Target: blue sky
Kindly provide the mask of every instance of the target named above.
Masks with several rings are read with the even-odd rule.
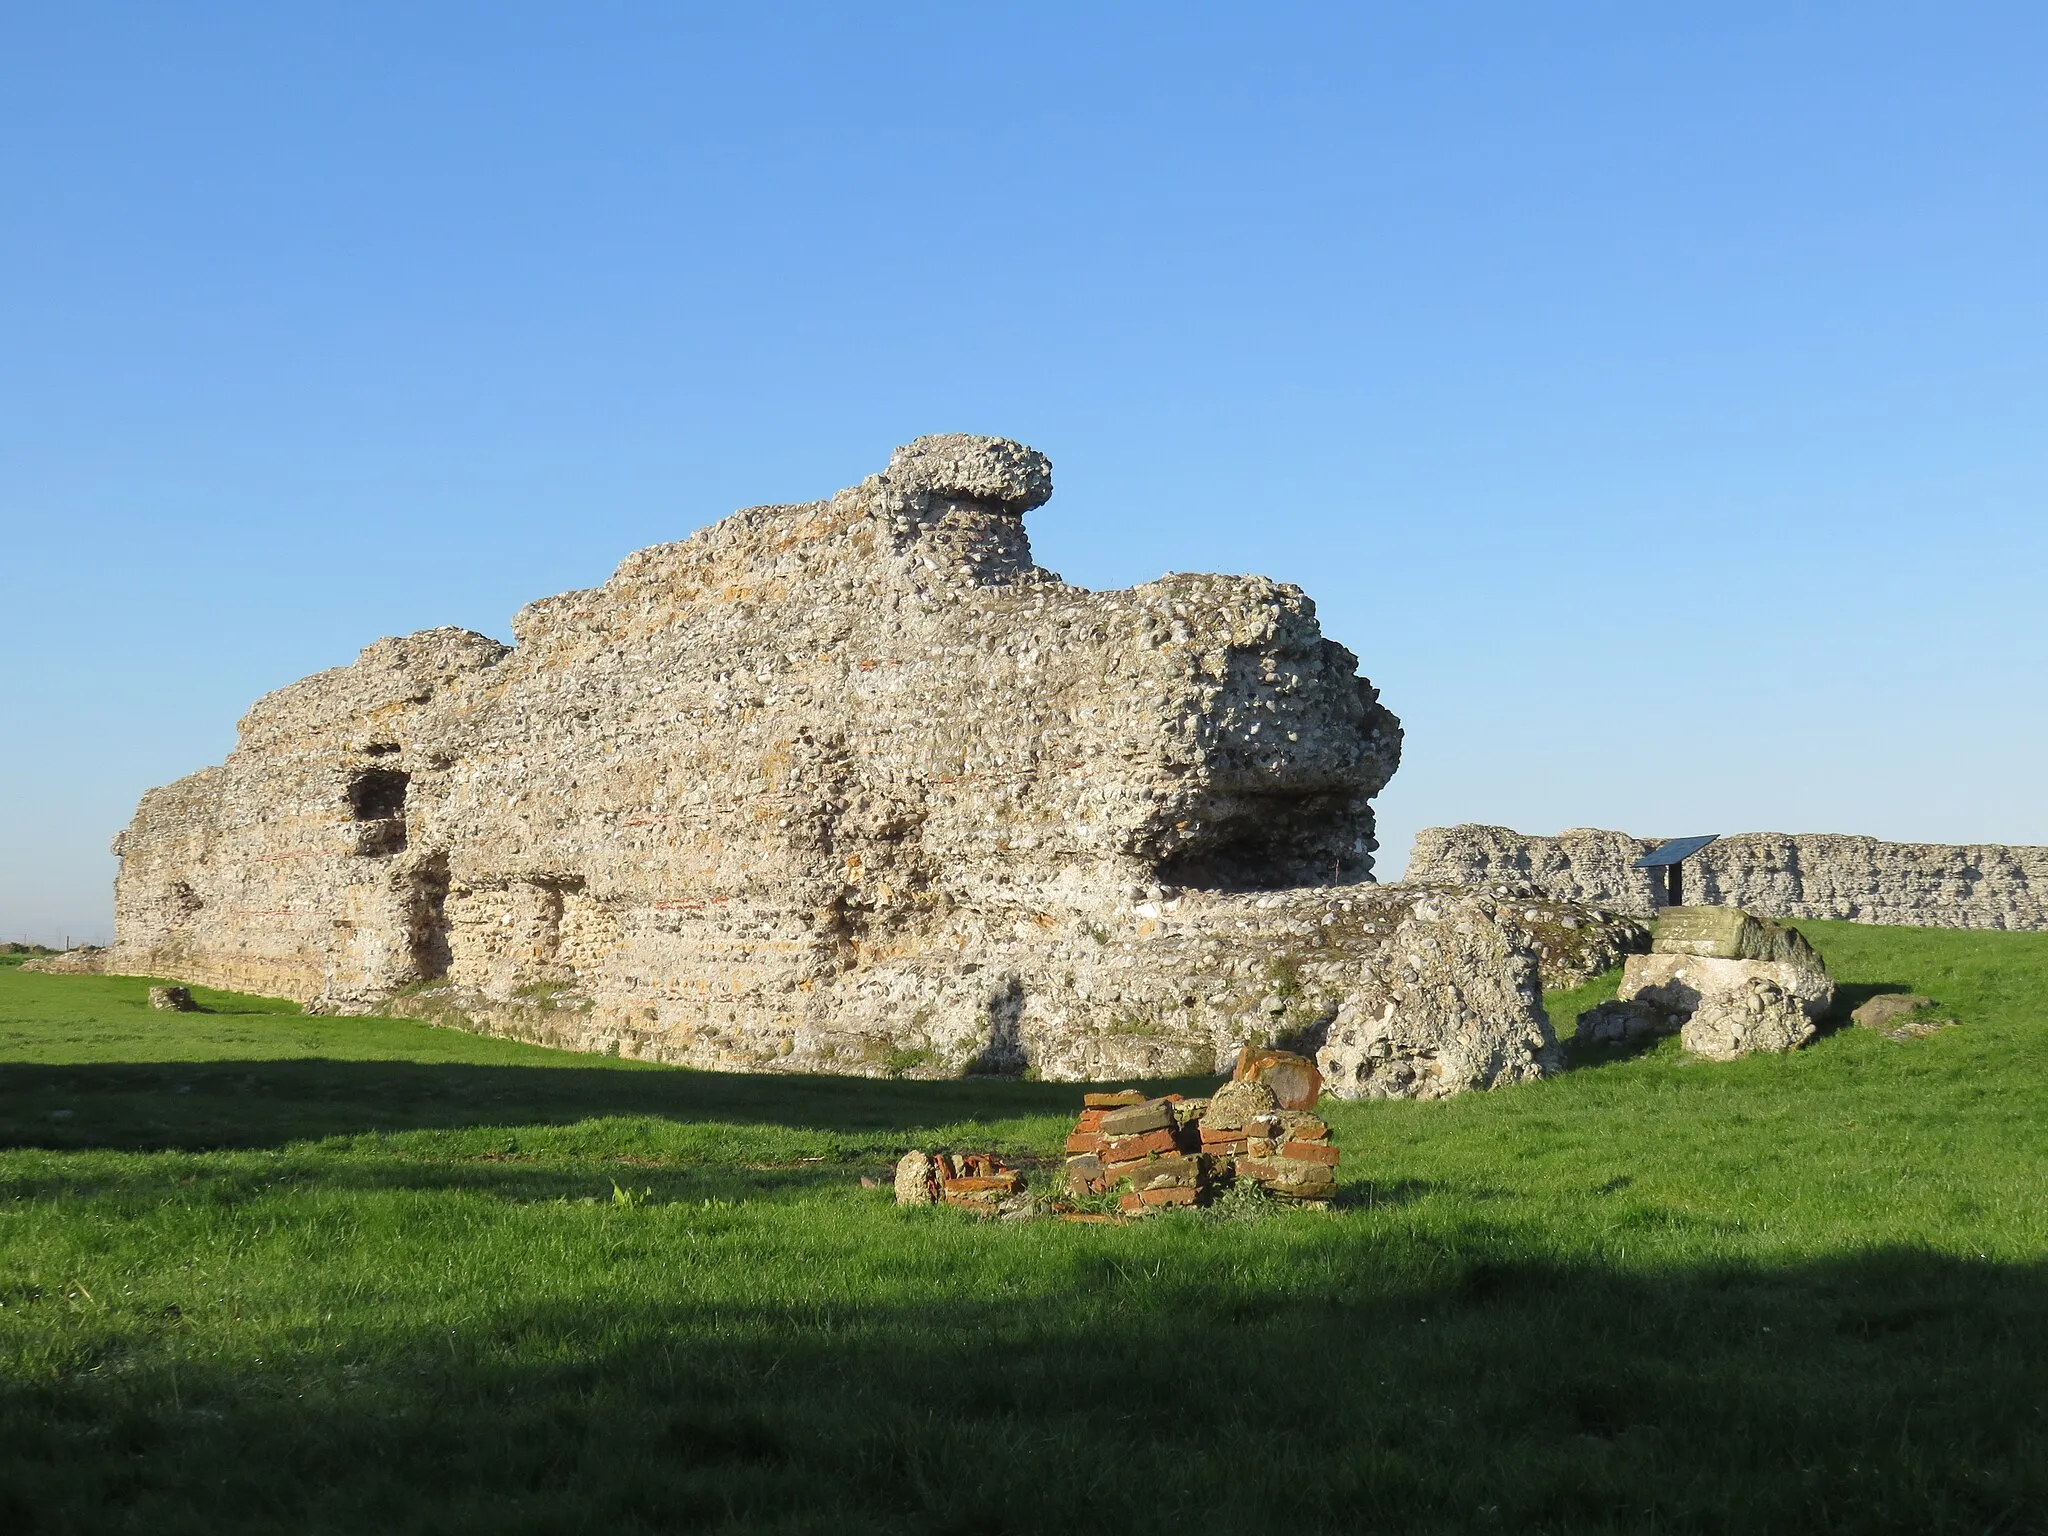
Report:
[[[880,467],[893,444],[933,430],[1002,432],[1050,453],[1059,491],[1030,521],[1041,562],[1091,587],[1189,570],[1257,571],[1303,584],[1409,729],[1405,765],[1382,799],[1384,876],[1397,876],[1417,826],[1463,820],[1672,833],[1765,829],[2048,844],[2048,7],[1959,4],[1215,6],[0,5],[0,937],[108,936],[112,837],[142,790],[222,758],[248,702],[385,634],[452,622],[499,635],[529,598],[601,580],[623,555],[754,503],[815,498]]]

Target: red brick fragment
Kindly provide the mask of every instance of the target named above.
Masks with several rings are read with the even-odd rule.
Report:
[[[1059,1215],[1061,1221],[1079,1224],[1116,1224],[1118,1219],[1108,1214],[1067,1212]]]
[[[1138,1089],[1104,1093],[1089,1093],[1084,1096],[1084,1106],[1089,1109],[1099,1109],[1103,1110],[1137,1105],[1146,1102],[1146,1095]]]
[[[1104,1140],[1101,1153],[1106,1163],[1138,1160],[1152,1154],[1169,1154],[1179,1150],[1175,1134],[1171,1129],[1160,1129],[1140,1135]]]
[[[1066,1155],[1078,1155],[1100,1152],[1104,1139],[1097,1133],[1077,1130],[1067,1137],[1064,1148]]]
[[[1135,1213],[1141,1211],[1145,1208],[1145,1202],[1141,1196],[1131,1193],[1119,1196],[1119,1208],[1128,1213]]]
[[[1139,1197],[1143,1204],[1150,1206],[1186,1206],[1196,1204],[1197,1191],[1190,1187],[1163,1187],[1144,1190]]]
[[[1334,1166],[1339,1162],[1340,1153],[1337,1147],[1323,1143],[1291,1141],[1281,1147],[1279,1156],[1302,1161]]]
[[[1083,1111],[1076,1123],[1076,1130],[1089,1131],[1098,1130],[1107,1111],[1099,1109],[1088,1109]]]

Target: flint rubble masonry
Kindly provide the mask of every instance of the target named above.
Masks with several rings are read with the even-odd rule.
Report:
[[[1685,863],[1686,895],[1696,904],[1744,908],[1764,916],[1983,930],[2048,931],[2048,847],[1914,844],[1843,835],[1753,833],[1722,837]],[[1653,916],[1658,909],[1661,872],[1634,868],[1635,861],[1663,841],[1599,829],[1571,828],[1553,837],[1528,836],[1500,826],[1463,825],[1425,829],[1417,835],[1405,877],[1410,881],[1461,884],[1522,883],[1546,895],[1640,917]]]
[[[747,509],[687,539],[634,553],[602,587],[535,601],[514,618],[515,647],[453,627],[375,642],[352,665],[310,676],[257,702],[227,762],[148,793],[120,839],[115,970],[292,997],[318,1013],[394,1012],[552,1044],[711,1068],[938,1076],[981,1070],[1098,1080],[1223,1067],[1242,1043],[1315,1047],[1334,1093],[1432,1097],[1541,1075],[1557,1054],[1540,1002],[1537,954],[1613,949],[1611,929],[1577,906],[1496,893],[1371,885],[1375,796],[1398,765],[1401,729],[1299,589],[1256,577],[1174,575],[1124,591],[1086,592],[1033,565],[1022,516],[1052,493],[1047,459],[1003,438],[919,438],[870,479],[823,502]]]

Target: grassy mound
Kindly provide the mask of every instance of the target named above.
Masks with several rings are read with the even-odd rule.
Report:
[[[912,1144],[1052,1157],[1080,1099],[1080,1085],[735,1077],[568,1055],[396,1021],[301,1018],[290,1005],[195,989],[208,1014],[151,1013],[141,979],[0,974],[0,1528],[12,1531],[1015,1531],[2037,1531],[2048,1508],[2048,936],[1802,925],[1844,983],[1840,1015],[1882,989],[1932,993],[1960,1025],[1908,1043],[1841,1028],[1795,1056],[1706,1066],[1663,1048],[1451,1103],[1339,1105],[1345,1196],[1332,1215],[1171,1216],[1124,1228],[980,1224],[860,1187]],[[1551,999],[1561,1030],[1614,979]]]

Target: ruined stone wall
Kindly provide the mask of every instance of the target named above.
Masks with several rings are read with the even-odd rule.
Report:
[[[1895,843],[1852,835],[1760,833],[1723,837],[1685,862],[1685,899],[1694,904],[1737,906],[1771,917],[1844,919],[1866,923],[2000,930],[2048,931],[2048,847]],[[1661,877],[1632,864],[1661,841],[1594,829],[1570,829],[1552,837],[1525,836],[1506,828],[1468,825],[1424,830],[1416,838],[1406,878],[1455,884],[1522,881],[1547,894],[1638,916],[1650,916],[1661,897]]]
[[[1022,516],[1052,489],[1043,456],[1002,439],[941,437],[900,449],[885,472],[823,502],[746,510],[684,541],[632,554],[602,587],[534,602],[513,620],[514,647],[450,628],[389,640],[257,703],[226,763],[147,795],[119,843],[118,968],[285,995],[324,1011],[398,1010],[583,1049],[724,1068],[947,1072],[976,1068],[1101,1078],[1213,1065],[1241,1043],[1289,1035],[1350,1042],[1327,1072],[1343,1092],[1439,1093],[1540,1073],[1554,1047],[1537,998],[1537,928],[1556,934],[1558,911],[1371,885],[1374,797],[1398,763],[1400,728],[1298,589],[1255,577],[1172,576],[1122,592],[1086,592],[1033,565]]]

